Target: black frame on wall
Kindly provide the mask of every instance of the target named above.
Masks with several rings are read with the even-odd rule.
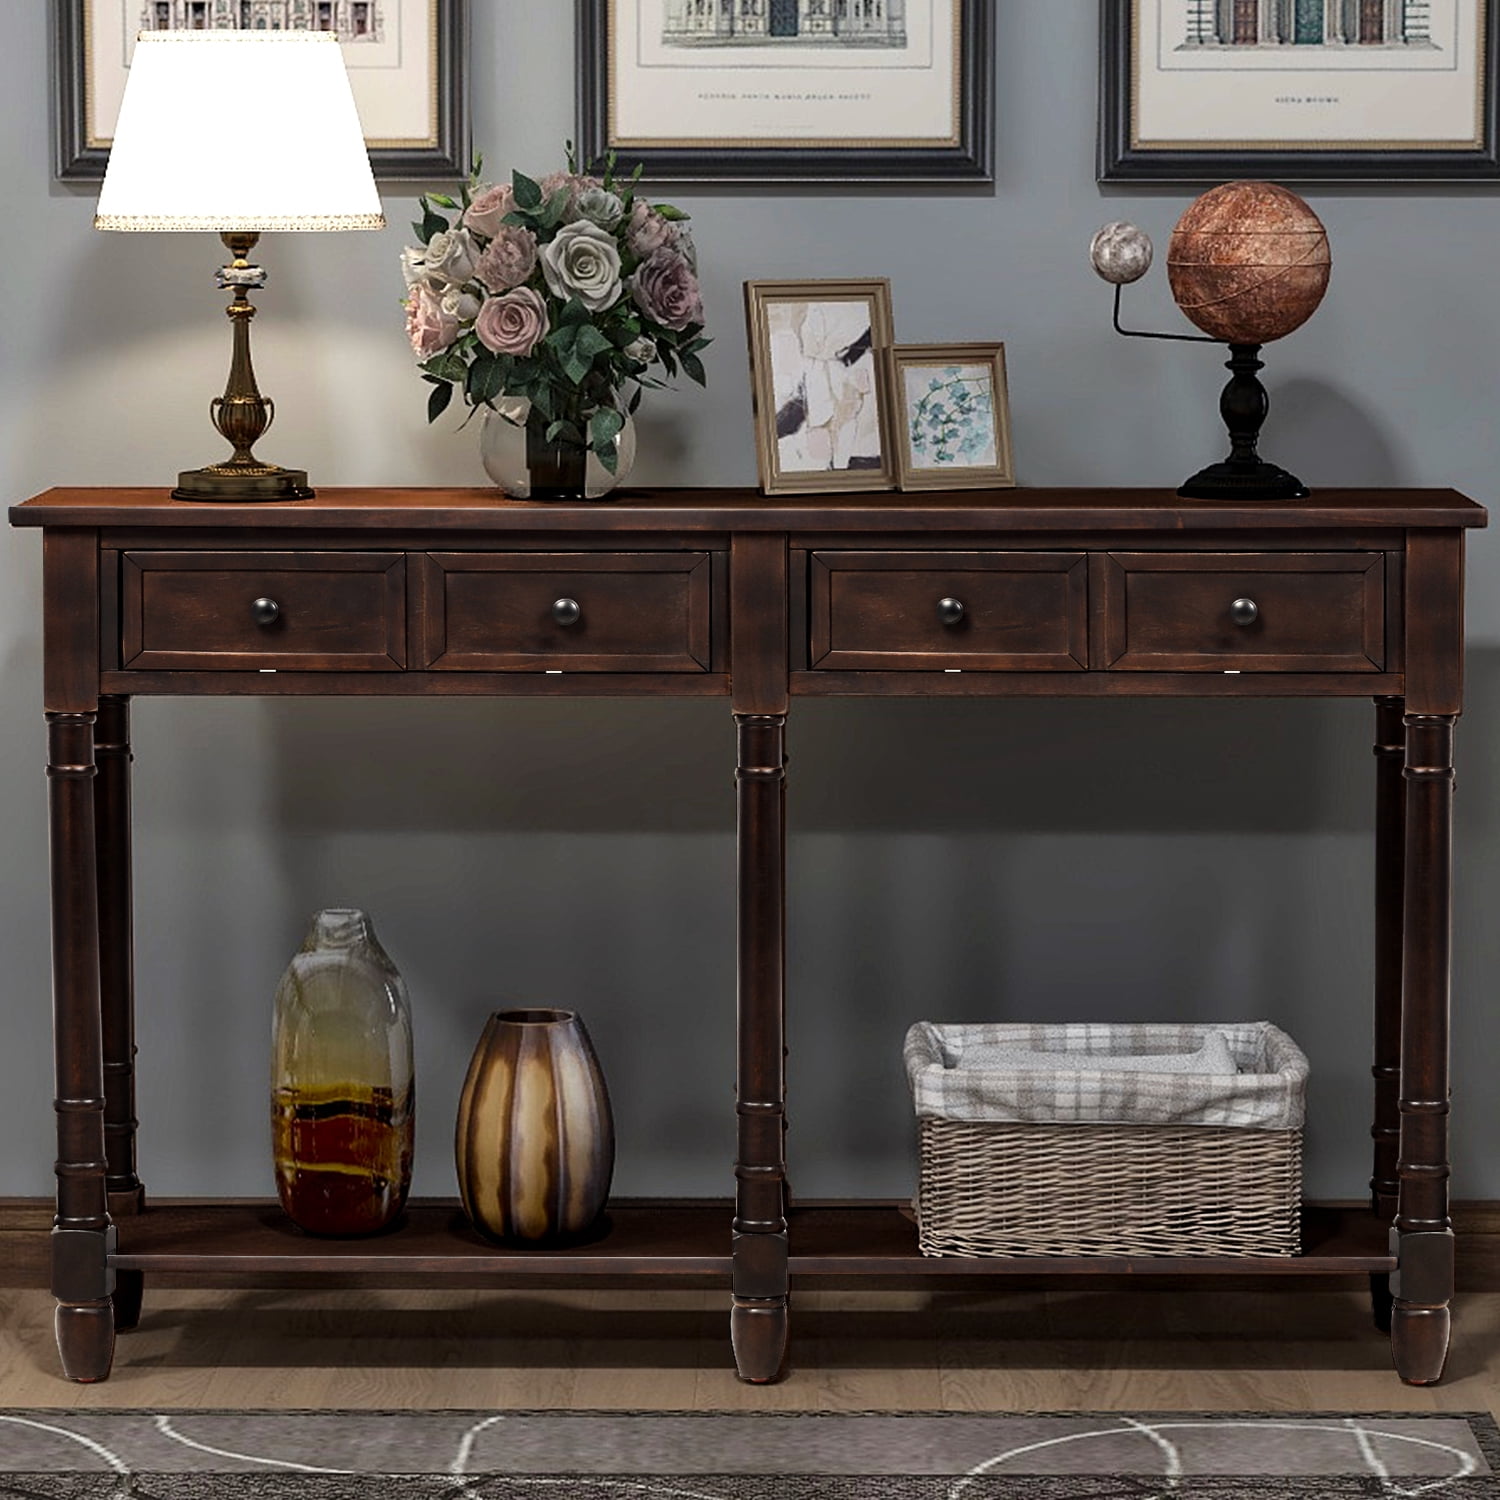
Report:
[[[471,157],[468,46],[468,0],[436,0],[436,142],[432,147],[371,147],[369,154],[374,176],[382,180],[467,178]],[[86,17],[90,0],[52,0],[52,59],[55,96],[54,175],[62,181],[102,181],[109,156],[108,147],[89,144],[87,105]]]
[[[912,147],[763,145],[750,147],[688,146],[638,149],[617,146],[609,132],[610,34],[611,0],[575,0],[578,56],[578,135],[580,159],[593,163],[615,148],[626,171],[642,162],[648,180],[784,182],[811,181],[959,182],[988,183],[993,181],[994,0],[960,0],[958,141],[953,145]]]
[[[1209,149],[1147,149],[1133,145],[1131,124],[1135,105],[1134,14],[1143,0],[1100,0],[1100,105],[1097,175],[1099,181],[1184,181],[1233,179],[1410,181],[1483,180],[1500,177],[1500,132],[1497,128],[1497,80],[1500,76],[1500,2],[1484,0],[1481,125],[1482,144],[1469,150],[1414,150],[1373,146],[1368,149],[1237,149],[1230,145]]]

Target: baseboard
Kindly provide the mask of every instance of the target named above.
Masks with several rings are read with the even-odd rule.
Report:
[[[48,1240],[54,1210],[50,1200],[38,1198],[0,1198],[0,1288],[44,1289],[49,1285]],[[1500,1200],[1470,1200],[1453,1204],[1452,1216],[1457,1236],[1456,1283],[1460,1292],[1500,1291]],[[195,1276],[191,1278],[161,1277],[158,1285],[228,1286],[242,1284],[222,1277]],[[1246,1277],[1247,1284],[1269,1291],[1283,1282],[1307,1286],[1304,1278]],[[1183,1287],[1194,1285],[1192,1278],[1131,1278],[1134,1285]],[[1217,1278],[1214,1286],[1227,1291],[1226,1278]],[[1007,1286],[1015,1290],[1018,1284],[1012,1280]],[[288,1282],[306,1286],[306,1280]],[[1101,1285],[1097,1277],[1090,1284]]]

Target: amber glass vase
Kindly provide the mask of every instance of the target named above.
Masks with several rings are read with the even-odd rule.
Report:
[[[414,1081],[411,1016],[405,982],[378,941],[364,911],[333,908],[317,913],[305,941],[280,980],[274,1003],[271,1093],[273,1148],[278,1193],[284,1210],[299,1227],[313,1235],[367,1235],[389,1226],[401,1213],[410,1187],[414,1132]]]

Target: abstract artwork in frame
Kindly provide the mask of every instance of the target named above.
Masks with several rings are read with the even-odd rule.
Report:
[[[886,360],[893,340],[889,283],[885,280],[847,281],[747,281],[745,287],[758,467],[765,494],[893,490],[897,478]]]
[[[576,0],[579,59],[578,125],[581,154],[592,162],[613,149],[628,169],[641,163],[648,180],[992,182],[993,0]]]
[[[387,180],[465,177],[470,165],[467,35],[468,0],[52,0],[52,36],[56,107],[54,170],[59,180],[102,180],[136,35],[143,31],[175,29],[332,30],[339,34],[376,177]],[[246,131],[247,148],[253,148],[253,122],[225,121],[226,137],[233,145],[236,130]]]
[[[1496,0],[1101,0],[1101,95],[1098,175],[1101,181],[1257,179],[1439,180],[1492,179],[1500,175],[1496,96],[1500,47]]]
[[[901,490],[1010,487],[1014,485],[1004,347],[996,342],[946,345],[895,346],[890,353],[891,381],[896,416],[898,480]]]

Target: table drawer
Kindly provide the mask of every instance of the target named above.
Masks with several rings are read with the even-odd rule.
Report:
[[[401,670],[405,665],[405,555],[401,553],[319,552],[208,552],[126,551],[121,558],[121,660],[124,668],[146,670]]]
[[[810,666],[819,670],[1085,670],[1087,662],[1087,556],[1079,552],[954,552],[819,551],[810,560]]]
[[[417,558],[422,599],[418,630],[423,667],[439,671],[707,672],[710,668],[711,611],[710,554],[700,552],[550,554],[430,553]]]
[[[1101,659],[1096,664],[1113,670],[1192,671],[1380,672],[1384,669],[1386,653],[1386,585],[1384,553],[1108,553],[1100,556]]]

